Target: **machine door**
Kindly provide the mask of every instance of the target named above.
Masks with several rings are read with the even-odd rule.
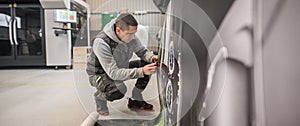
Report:
[[[1,5],[0,16],[1,29],[0,34],[1,39],[0,54],[0,66],[16,66],[41,65],[45,65],[44,43],[43,34],[43,13],[41,6],[38,4],[9,4],[5,5]]]
[[[8,4],[6,5],[1,5],[0,3],[0,55],[1,61],[4,60],[10,60],[14,59],[14,47],[15,43],[12,40],[12,8],[10,8]]]

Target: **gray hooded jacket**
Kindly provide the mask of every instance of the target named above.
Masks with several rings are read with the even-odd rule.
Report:
[[[138,38],[135,39],[128,43],[123,42],[118,39],[115,33],[114,27],[115,21],[115,19],[114,19],[104,27],[103,31],[105,34],[100,33],[100,37],[94,39],[93,44],[91,55],[88,57],[87,66],[87,73],[91,76],[103,73],[98,71],[104,71],[111,79],[116,80],[124,81],[124,80],[140,78],[144,77],[143,73],[142,68],[128,68],[129,66],[129,61],[134,53],[143,60],[147,62],[152,62],[153,53],[149,51],[143,46],[142,45]],[[114,50],[113,53],[109,44],[102,39],[106,34],[110,39],[118,44]]]

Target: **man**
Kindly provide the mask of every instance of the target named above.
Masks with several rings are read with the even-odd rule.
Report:
[[[123,81],[131,79],[137,79],[135,86],[133,89],[131,98],[129,98],[128,105],[129,108],[144,110],[152,110],[154,106],[144,101],[142,94],[142,92],[146,87],[150,79],[150,75],[156,73],[156,66],[157,56],[152,53],[145,48],[141,43],[138,38],[136,38],[135,34],[137,30],[137,26],[138,24],[136,20],[132,15],[128,13],[123,13],[118,18],[113,20],[104,27],[103,31],[98,34],[93,41],[93,45],[91,54],[88,58],[87,68],[87,72],[89,76],[89,80],[92,86],[96,87],[97,90],[94,95],[97,107],[97,112],[101,115],[105,116],[109,115],[109,111],[107,107],[107,101],[112,101],[117,100],[123,98],[127,90],[126,86],[124,85]],[[134,53],[141,58],[141,60],[129,61],[133,54]]]

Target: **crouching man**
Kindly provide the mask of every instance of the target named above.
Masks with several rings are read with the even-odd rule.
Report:
[[[117,17],[117,19],[114,19],[104,27],[103,31],[98,34],[93,41],[92,52],[88,58],[87,69],[86,69],[89,76],[89,80],[91,85],[97,89],[94,95],[95,100],[97,107],[97,112],[101,115],[105,116],[109,115],[109,111],[107,105],[107,101],[112,101],[117,100],[123,98],[127,90],[126,86],[124,85],[123,81],[131,79],[137,79],[135,86],[133,89],[131,98],[129,98],[128,107],[143,110],[152,110],[154,106],[144,101],[142,94],[143,91],[146,87],[150,79],[150,75],[156,73],[156,66],[157,56],[152,53],[146,49],[135,35],[137,31],[137,26],[138,24],[136,20],[132,15],[128,13],[124,13]],[[142,60],[129,61],[133,54],[134,53]]]

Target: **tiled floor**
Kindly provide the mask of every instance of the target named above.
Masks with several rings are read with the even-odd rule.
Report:
[[[0,126],[15,126],[19,125],[26,126],[78,126],[85,120],[89,113],[95,112],[95,107],[93,97],[94,88],[90,86],[87,80],[87,76],[83,70],[64,70],[42,69],[23,69],[19,70],[0,70]],[[143,119],[147,118],[149,119],[154,118],[158,115],[160,111],[155,75],[144,92],[145,98],[146,100],[155,105],[154,111],[146,112],[132,112],[126,107],[127,103],[127,99],[125,98],[115,102],[109,103],[109,106],[111,114],[109,117],[99,117],[99,119]],[[134,81],[129,81],[127,82],[128,91],[126,96],[130,96]]]
[[[56,70],[46,69],[26,70],[0,70],[0,98],[1,102],[0,107],[0,126],[15,126],[19,125],[30,126],[76,126],[81,124],[88,114],[85,112],[78,99],[76,94],[75,89],[73,78],[72,70]]]
[[[158,96],[158,92],[156,80],[156,74],[152,75],[151,79],[147,87],[143,93],[144,99],[155,106],[153,111],[131,111],[131,110],[127,108],[128,97],[131,97],[132,90],[134,86],[135,82],[135,80],[133,80],[125,81],[125,85],[127,86],[127,93],[126,93],[124,98],[113,102],[108,102],[108,106],[110,111],[110,115],[106,117],[102,116],[99,116],[99,120],[118,119],[142,119],[149,120],[153,119],[158,116],[161,108],[160,107]],[[74,72],[74,79],[78,96],[85,109],[88,113],[91,113],[95,111],[94,102],[93,97],[91,97],[95,91],[95,89],[90,86],[88,82],[88,78],[85,73],[85,71],[77,70],[75,71]]]

